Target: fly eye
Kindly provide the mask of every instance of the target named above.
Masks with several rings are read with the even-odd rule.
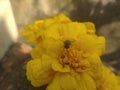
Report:
[[[71,41],[69,40],[65,40],[64,43],[64,48],[68,49],[70,47],[71,43]]]

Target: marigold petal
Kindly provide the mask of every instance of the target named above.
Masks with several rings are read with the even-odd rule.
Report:
[[[79,42],[78,42],[80,46],[79,47],[84,51],[91,53],[91,54],[94,53],[98,54],[100,56],[104,53],[105,49],[105,38],[103,37],[98,37],[94,35],[82,35],[81,37],[80,35],[80,39]]]
[[[44,54],[45,54],[52,57],[58,57],[58,56],[61,52],[62,47],[63,49],[63,42],[59,41],[61,40],[56,40],[49,38],[47,39],[46,39],[42,41],[37,45],[36,46],[36,47],[32,49],[31,54],[33,58],[38,58],[42,56]]]
[[[71,76],[70,74],[67,73],[61,73],[61,74],[60,73],[55,75],[55,77],[54,77],[53,81],[48,85],[47,90],[80,90],[80,89],[78,89],[78,85],[74,77]],[[82,90],[82,89],[81,90]]]
[[[99,89],[102,90],[120,90],[120,85],[118,77],[107,67],[105,66],[100,67],[103,69],[97,73],[101,74],[99,75],[101,75],[99,80],[97,80],[95,81],[100,84],[97,85],[99,85]]]
[[[35,23],[28,25],[25,27],[23,32],[22,33],[23,36],[25,36],[28,42],[34,45],[38,43],[40,41],[41,41],[43,33],[43,31],[44,29],[42,24],[39,24],[35,22]]]
[[[64,24],[60,26],[61,30],[60,31],[61,35],[63,35],[63,38],[69,40],[77,40],[80,38],[78,37],[85,34],[87,30],[84,24],[82,23],[75,22],[71,22],[71,23]]]
[[[95,53],[93,54],[88,57],[88,61],[92,67],[93,68],[94,66],[94,69],[97,67],[101,66],[102,63],[100,57]]]
[[[40,59],[37,59],[31,60],[27,63],[26,70],[27,70],[26,73],[28,80],[30,80],[32,84],[32,85],[36,87],[41,86],[45,84],[48,84],[52,79],[54,75],[54,72],[51,68],[51,58],[46,56],[44,56]]]
[[[90,22],[85,22],[84,24],[86,25],[87,29],[87,33],[90,34],[95,34],[96,31],[94,23]]]
[[[64,66],[62,66],[59,62],[55,61],[52,63],[52,68],[54,71],[63,72],[70,72],[70,67],[66,65]]]
[[[77,90],[96,90],[96,84],[92,77],[87,74],[88,73],[83,73],[79,74],[75,73],[77,74],[74,74],[74,76],[79,86],[79,89]]]
[[[49,27],[57,23],[67,23],[72,21],[68,18],[68,17],[63,14],[60,14],[54,17],[45,19],[44,22],[44,26],[48,28]]]

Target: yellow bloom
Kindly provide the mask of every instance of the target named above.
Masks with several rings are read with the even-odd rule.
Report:
[[[109,70],[103,67],[101,63],[100,56],[104,53],[105,47],[105,41],[104,37],[98,36],[94,33],[96,32],[94,24],[90,22],[81,23],[79,22],[74,22],[69,19],[69,18],[62,14],[61,14],[51,18],[50,18],[43,20],[36,21],[36,22],[30,25],[28,25],[23,33],[23,35],[27,37],[28,41],[34,45],[34,47],[31,52],[32,60],[30,60],[27,64],[26,69],[27,67],[27,72],[26,72],[28,80],[30,80],[32,85],[37,87],[46,84],[48,84],[47,90],[119,90],[119,86],[117,82],[117,78],[113,73],[109,73]],[[106,75],[108,77],[107,78],[111,77],[114,82],[113,83],[109,79],[105,80]],[[114,84],[115,88],[111,87]]]
[[[97,77],[94,76],[95,79],[96,77],[96,85],[97,83],[98,90],[120,90],[120,82],[119,84],[120,80],[118,79],[118,75],[117,77],[112,71],[111,72],[109,68],[105,66],[100,66],[102,67],[98,70],[98,74]],[[97,80],[97,78],[98,78],[98,79]]]

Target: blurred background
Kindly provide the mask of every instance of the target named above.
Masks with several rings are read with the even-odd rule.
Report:
[[[42,19],[49,17],[51,17],[60,13],[63,13],[69,17],[74,21],[81,21],[79,22],[91,21],[95,23],[98,35],[104,35],[107,41],[106,44],[106,50],[105,54],[101,57],[103,61],[103,63],[111,68],[115,73],[120,75],[120,0],[0,0],[0,86],[1,90],[32,90],[33,88],[34,87],[30,86],[29,82],[25,81],[23,81],[23,79],[25,80],[25,67],[26,59],[27,61],[30,57],[29,53],[31,49],[31,47],[27,44],[26,43],[24,39],[20,34],[23,29],[26,25],[31,23],[35,21],[35,20]],[[39,90],[36,88],[34,88],[34,90]],[[27,87],[29,86],[30,88]],[[41,90],[43,89],[38,89]]]

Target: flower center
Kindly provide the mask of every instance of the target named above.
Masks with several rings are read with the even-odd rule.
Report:
[[[84,70],[89,66],[85,59],[84,55],[83,57],[84,52],[80,50],[73,48],[75,47],[70,46],[69,48],[64,48],[62,52],[62,53],[59,58],[60,62],[63,66],[66,65],[68,65],[75,70],[79,71]]]

